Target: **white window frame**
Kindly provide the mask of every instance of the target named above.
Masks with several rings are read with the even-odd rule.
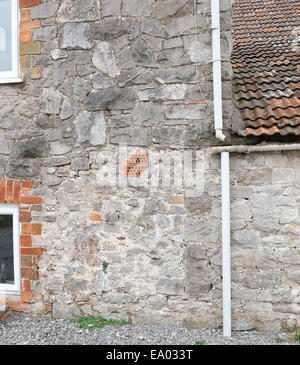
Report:
[[[11,29],[12,51],[12,71],[0,71],[0,83],[17,83],[23,81],[20,75],[19,47],[19,21],[20,17],[19,6],[19,0],[11,0]]]
[[[13,294],[20,295],[20,269],[21,271],[20,264],[20,230],[19,213],[19,209],[18,205],[10,204],[0,204],[0,215],[13,215],[13,243],[14,265],[14,284],[10,284],[0,283],[0,294]]]

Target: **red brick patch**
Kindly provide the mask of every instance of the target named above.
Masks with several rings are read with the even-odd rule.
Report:
[[[10,300],[6,301],[6,303],[9,307],[11,309],[17,311],[23,311],[27,312],[29,308],[29,305],[20,301],[15,301]]]
[[[91,215],[91,220],[96,221],[103,221],[102,216],[98,214],[94,213],[92,214]]]

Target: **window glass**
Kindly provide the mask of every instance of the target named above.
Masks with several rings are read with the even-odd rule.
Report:
[[[14,263],[13,242],[13,215],[0,215],[0,283],[10,284],[14,284]]]
[[[12,24],[11,4],[11,0],[0,0],[0,71],[12,71],[12,47],[11,32]]]

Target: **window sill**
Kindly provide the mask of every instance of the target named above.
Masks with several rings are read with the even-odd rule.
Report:
[[[20,289],[12,288],[4,288],[3,285],[0,289],[0,300],[2,296],[9,296],[11,295],[16,296],[20,296],[21,294]]]
[[[1,79],[0,77],[0,84],[16,83],[22,83],[24,81],[23,78],[17,77],[15,78],[5,78]]]

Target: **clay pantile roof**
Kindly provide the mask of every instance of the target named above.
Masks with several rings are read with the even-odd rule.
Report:
[[[276,135],[287,136],[300,136],[300,0],[235,0],[233,23],[233,48],[232,57],[234,96],[236,105],[244,122],[244,129],[237,132],[243,136],[272,136]]]

